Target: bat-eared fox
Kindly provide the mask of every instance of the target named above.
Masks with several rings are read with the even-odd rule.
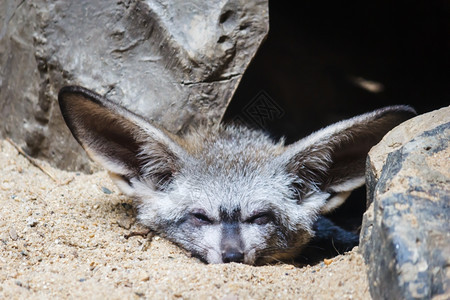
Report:
[[[74,86],[62,88],[59,94],[59,102],[63,117],[73,135],[92,159],[108,170],[113,180],[124,193],[132,197],[137,211],[137,218],[140,223],[189,251],[195,256],[207,263],[221,263],[236,262],[255,265],[291,260],[299,256],[303,248],[316,236],[330,236],[337,241],[355,246],[358,242],[358,236],[336,228],[325,216],[342,204],[354,189],[364,184],[365,161],[368,152],[390,129],[416,114],[409,106],[390,106],[330,125],[290,145],[285,145],[283,140],[275,142],[264,132],[236,125],[192,128],[182,135],[175,135],[124,108],[85,88]]]

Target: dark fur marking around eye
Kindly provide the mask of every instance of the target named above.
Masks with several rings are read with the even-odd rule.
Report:
[[[273,213],[269,212],[260,212],[247,219],[246,222],[247,223],[259,225],[264,225],[274,221],[275,218],[274,217]]]
[[[227,208],[220,207],[219,211],[219,215],[220,219],[223,223],[236,223],[240,221],[241,219],[241,212],[239,207],[232,209],[231,211],[226,209]]]
[[[214,222],[212,219],[207,216],[206,212],[202,209],[198,209],[193,211],[189,214],[189,215],[188,219],[196,226],[200,226],[209,225],[213,224]]]

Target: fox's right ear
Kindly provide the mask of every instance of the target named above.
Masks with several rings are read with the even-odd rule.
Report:
[[[341,205],[353,190],[364,184],[365,176],[366,157],[370,149],[380,141],[386,133],[399,124],[416,115],[414,109],[408,106],[398,105],[383,108],[336,123],[322,129],[286,147],[286,152],[279,158],[287,161],[286,168],[290,174],[294,174],[298,178],[297,189],[299,194],[319,192],[328,193],[329,197],[321,208],[323,213],[329,212]]]
[[[126,109],[87,89],[76,86],[68,86],[61,89],[58,96],[60,108],[65,121],[73,135],[92,159],[100,164],[109,171],[115,179],[120,179],[118,184],[126,194],[134,195],[133,182],[138,181],[152,185],[153,190],[163,190],[170,182],[180,169],[185,152],[167,133]]]

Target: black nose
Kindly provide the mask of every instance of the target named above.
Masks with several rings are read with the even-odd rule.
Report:
[[[237,249],[230,249],[223,252],[222,253],[222,259],[224,263],[232,263],[230,262],[242,263],[244,260],[244,253],[241,251]]]

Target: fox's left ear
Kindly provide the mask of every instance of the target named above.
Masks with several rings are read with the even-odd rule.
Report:
[[[365,160],[370,149],[379,142],[388,131],[416,114],[415,110],[408,106],[390,106],[346,120],[336,123],[318,131],[303,139],[287,147],[286,152],[283,154],[288,172],[299,177],[299,193],[306,193],[319,190],[330,195],[328,200],[322,208],[322,212],[328,212],[341,205],[354,189],[363,185],[365,181]]]
[[[150,123],[141,117],[114,103],[94,92],[79,86],[69,86],[61,89],[58,98],[62,114],[66,123],[73,135],[91,158],[108,170],[122,191],[130,195],[135,195],[140,189],[136,187],[141,183],[155,190],[162,190],[170,184],[173,178],[179,171],[187,154],[181,146],[165,131]]]

